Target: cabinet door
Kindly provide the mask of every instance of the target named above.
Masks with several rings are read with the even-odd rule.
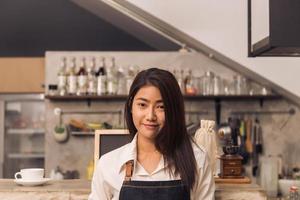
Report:
[[[44,119],[45,109],[44,102],[42,99],[18,99],[15,97],[16,100],[5,100],[4,131],[4,161],[3,178],[14,178],[14,174],[18,171],[23,168],[29,168],[44,167],[44,144],[45,128],[44,130],[45,118]],[[35,95],[37,98],[40,96]]]
[[[3,100],[0,100],[0,178],[3,178],[3,173],[4,157],[4,128],[5,130],[4,125],[4,118],[5,108],[5,104]]]
[[[43,93],[44,91],[42,86],[44,83],[44,58],[0,58],[0,93]]]

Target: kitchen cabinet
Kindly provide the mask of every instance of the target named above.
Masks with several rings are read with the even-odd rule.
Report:
[[[44,58],[0,58],[0,93],[41,93],[45,91],[43,87],[45,76]]]
[[[21,168],[38,167],[44,167],[44,147],[45,127],[44,129],[45,121],[45,109],[43,95],[35,94],[30,95],[0,95],[1,109],[0,107],[1,119],[1,128],[0,132],[1,140],[0,157],[1,164],[0,168],[2,177],[7,178],[13,178],[15,172],[19,171]]]

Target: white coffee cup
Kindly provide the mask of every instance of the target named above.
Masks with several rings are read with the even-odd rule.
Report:
[[[43,179],[44,175],[44,169],[42,168],[28,168],[26,169],[21,169],[19,172],[15,173],[15,179],[30,180],[39,180]]]

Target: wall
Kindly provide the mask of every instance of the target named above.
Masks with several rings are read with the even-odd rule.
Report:
[[[81,173],[81,178],[85,178],[87,164],[93,157],[93,137],[87,136],[71,136],[68,142],[64,143],[57,143],[53,137],[53,131],[55,126],[58,122],[58,117],[53,114],[54,108],[58,107],[66,111],[76,110],[87,111],[112,110],[116,111],[122,109],[124,105],[124,101],[93,101],[90,108],[85,101],[54,101],[46,100],[46,118],[47,122],[46,131],[46,169],[47,173],[58,165],[64,170],[77,170]],[[300,118],[299,110],[293,104],[283,99],[281,100],[266,100],[261,108],[259,101],[221,101],[222,111],[221,121],[226,122],[232,111],[286,111],[292,108],[296,108],[296,115],[291,116],[286,114],[280,115],[271,114],[257,116],[261,122],[263,128],[264,148],[264,155],[275,155],[282,154],[285,163],[291,166],[297,165],[300,166],[300,161],[295,152],[300,150],[297,144],[297,136],[294,131],[300,128],[297,122]],[[229,79],[236,73],[199,53],[158,52],[47,52],[46,57],[46,84],[56,83],[56,71],[59,65],[59,61],[62,56],[71,57],[81,57],[83,56],[90,57],[94,56],[99,57],[103,56],[107,57],[114,56],[116,59],[117,66],[127,66],[130,64],[137,64],[142,68],[146,68],[150,66],[155,66],[171,70],[184,68],[182,69],[192,68],[194,76],[200,76],[207,70],[211,70],[225,78]],[[187,122],[196,122],[202,119],[210,119],[215,120],[215,101],[207,100],[205,101],[185,101],[186,111],[206,111],[209,113],[196,116],[186,115]],[[63,115],[63,122],[67,123],[71,118],[80,119],[87,121],[107,121],[118,126],[120,125],[118,116],[109,115]],[[252,118],[256,116],[246,116]]]
[[[110,50],[114,51],[125,50],[155,50],[141,41],[135,38],[123,31],[83,9],[70,1],[53,0],[49,1],[31,0],[24,1],[22,0],[2,0],[0,8],[0,23],[1,27],[0,38],[0,57],[6,56],[9,57],[13,56],[18,57],[24,56],[29,57],[44,56],[45,51],[53,50],[93,51]]]
[[[188,1],[172,0],[160,1],[156,0],[152,1],[142,0],[127,0],[130,2],[168,23],[198,40],[217,51],[252,70],[269,80],[279,85],[283,88],[300,97],[300,87],[298,75],[300,72],[300,57],[271,57],[247,58],[247,1],[225,0],[227,1],[211,0],[192,0]],[[253,21],[255,31],[253,31],[253,38],[256,42],[261,36],[265,36],[268,32],[265,27],[268,21],[267,16],[266,1],[254,1],[253,10],[255,10]]]

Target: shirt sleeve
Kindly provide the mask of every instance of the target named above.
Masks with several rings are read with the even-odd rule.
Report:
[[[95,171],[94,172],[91,185],[91,193],[89,196],[88,200],[111,200],[112,198],[112,194],[109,185],[105,179],[102,162],[101,163],[101,159],[97,162],[97,166]]]
[[[203,163],[202,166],[198,166],[198,178],[193,190],[192,191],[191,199],[194,200],[213,200],[215,199],[214,195],[215,191],[215,184],[211,169],[209,163],[208,155],[205,152],[205,155],[201,158],[203,159]]]

